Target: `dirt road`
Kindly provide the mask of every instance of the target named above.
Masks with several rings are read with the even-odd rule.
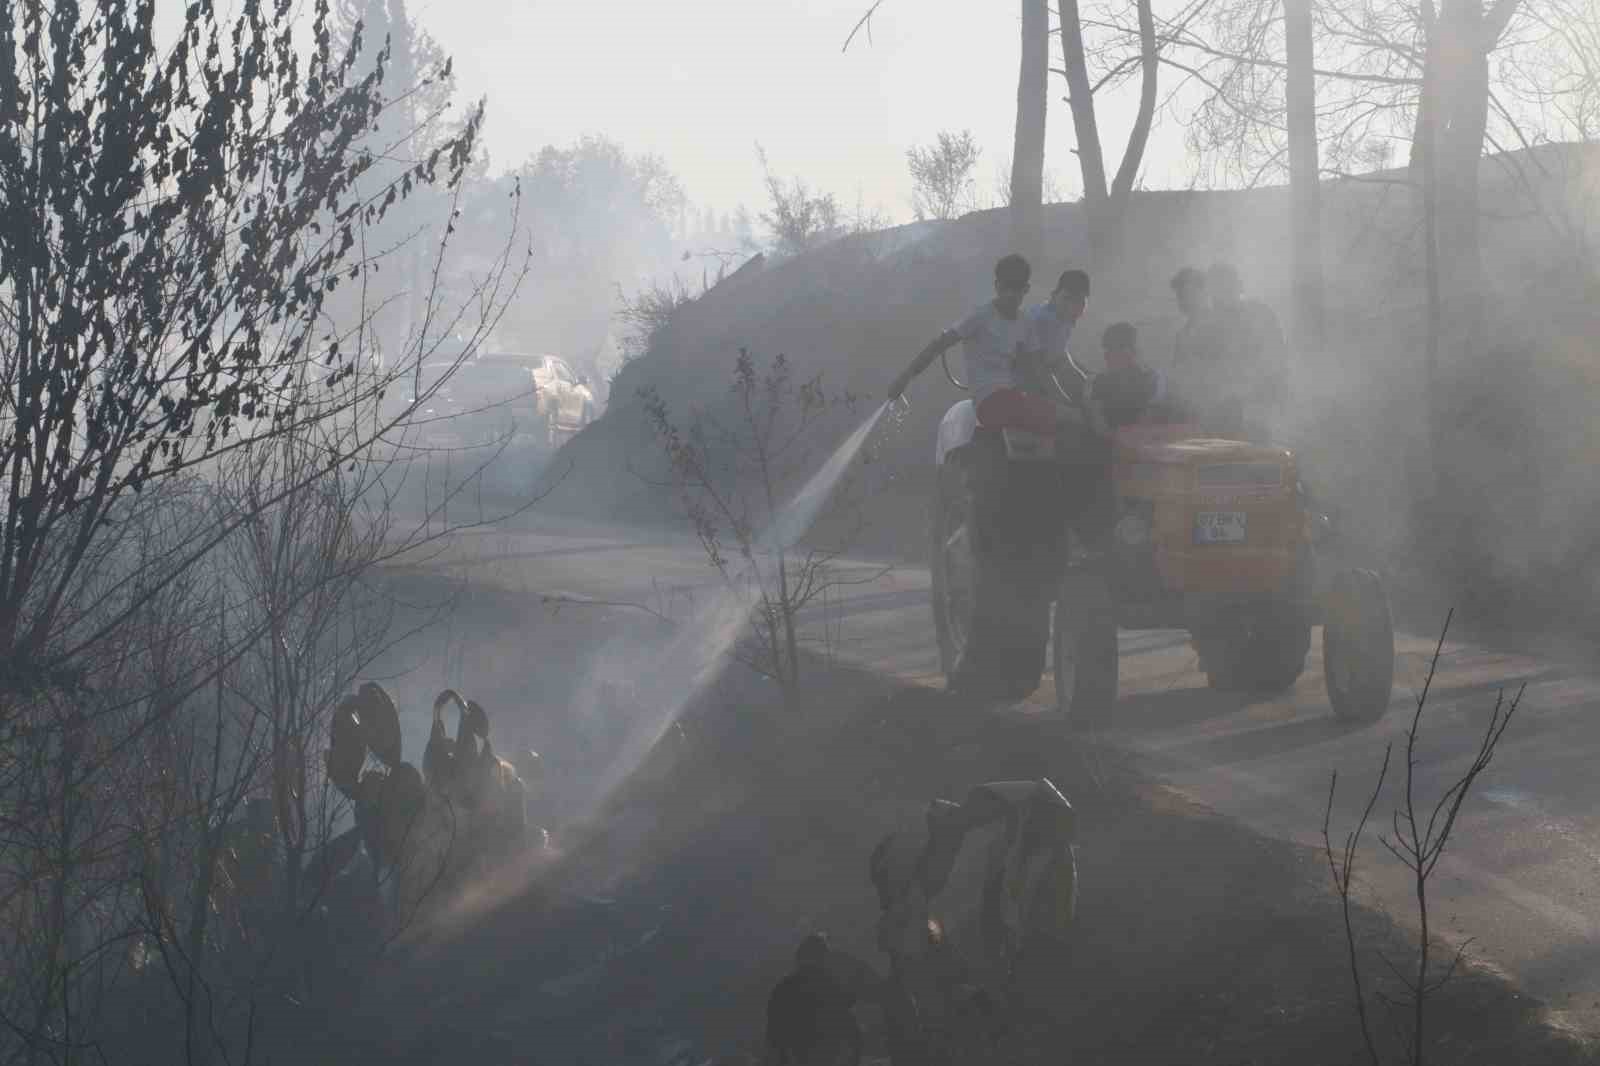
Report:
[[[1436,873],[1431,904],[1436,932],[1472,942],[1470,950],[1480,961],[1499,967],[1581,1030],[1600,1033],[1600,887],[1590,880],[1600,868],[1600,780],[1589,763],[1600,746],[1600,678],[1549,662],[1452,641],[1445,644],[1417,760],[1416,786],[1429,803],[1470,761],[1498,693],[1528,686],[1517,720],[1465,808],[1451,851]],[[1292,692],[1266,701],[1208,691],[1183,632],[1123,633],[1119,722],[1104,738],[1137,754],[1146,768],[1190,797],[1267,835],[1319,845],[1330,772],[1340,771],[1334,830],[1337,839],[1353,825],[1390,743],[1396,750],[1365,853],[1366,891],[1400,921],[1410,921],[1409,887],[1375,838],[1402,794],[1405,729],[1437,638],[1424,634],[1402,633],[1392,706],[1378,724],[1353,730],[1338,723],[1327,709],[1318,635],[1305,673]],[[465,568],[473,578],[517,592],[643,604],[670,612],[711,587],[698,545],[660,532],[531,517],[464,536],[430,567]],[[925,569],[898,567],[881,577],[842,589],[808,614],[808,634],[824,650],[905,680],[939,686]],[[1054,695],[1047,683],[1029,708],[1044,714]],[[877,568],[865,561],[849,564],[851,576],[869,578]]]

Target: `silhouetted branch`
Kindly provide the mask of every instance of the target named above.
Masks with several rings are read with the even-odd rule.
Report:
[[[1431,936],[1428,884],[1449,843],[1471,786],[1488,766],[1521,702],[1525,686],[1508,703],[1502,691],[1495,703],[1470,764],[1441,793],[1424,820],[1420,814],[1417,787],[1418,748],[1423,718],[1453,616],[1453,610],[1445,620],[1406,734],[1403,800],[1391,813],[1391,834],[1378,837],[1385,850],[1409,872],[1419,928],[1414,972],[1406,973],[1381,950],[1378,957],[1405,995],[1396,999],[1379,990],[1379,999],[1388,1006],[1403,1006],[1410,1014],[1409,1032],[1399,1028],[1398,1017],[1391,1018],[1411,1066],[1423,1066],[1426,1043],[1426,1010],[1429,997],[1443,988],[1458,972],[1470,940],[1461,944],[1441,972],[1434,973],[1431,966]],[[1381,1062],[1366,1012],[1365,993],[1352,912],[1353,872],[1362,836],[1381,793],[1394,745],[1386,745],[1381,771],[1355,828],[1337,855],[1330,836],[1338,774],[1331,777],[1322,830],[1325,856],[1341,904],[1358,1017],[1370,1063],[1376,1066]]]
[[[842,53],[846,51],[856,36],[864,27],[867,31],[869,44],[871,39],[871,30],[870,23],[873,16],[886,0],[875,0],[854,26],[848,35],[841,49]]]

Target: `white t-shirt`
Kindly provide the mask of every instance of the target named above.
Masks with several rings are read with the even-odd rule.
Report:
[[[1029,347],[1043,352],[1048,363],[1052,365],[1065,364],[1067,345],[1075,323],[1059,314],[1050,303],[1041,303],[1029,308],[1025,316],[1029,325]]]
[[[1001,316],[991,302],[980,306],[952,329],[962,339],[968,380],[975,402],[980,404],[996,391],[1017,386],[1013,370],[1013,361],[1019,346],[1027,349],[1030,345],[1030,324],[1026,316],[1020,314],[1012,320]]]

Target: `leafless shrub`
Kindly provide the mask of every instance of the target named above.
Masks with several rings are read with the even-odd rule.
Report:
[[[1463,944],[1442,967],[1434,958],[1428,894],[1430,881],[1448,845],[1470,788],[1491,762],[1496,749],[1521,704],[1523,687],[1508,702],[1503,691],[1497,698],[1471,764],[1429,805],[1417,797],[1418,746],[1422,731],[1422,719],[1453,613],[1445,622],[1407,733],[1403,802],[1391,814],[1391,831],[1378,837],[1385,850],[1404,867],[1412,883],[1419,930],[1416,957],[1408,968],[1383,956],[1397,994],[1378,989],[1375,995],[1390,1012],[1409,1017],[1398,1028],[1404,1048],[1404,1061],[1420,1066],[1425,1062],[1427,1004],[1456,975],[1468,944]],[[1337,851],[1332,841],[1331,827],[1338,775],[1336,770],[1331,777],[1322,831],[1324,852],[1342,907],[1356,1008],[1369,1060],[1375,1066],[1382,1061],[1368,1009],[1367,987],[1371,980],[1363,973],[1352,911],[1355,869],[1362,836],[1381,795],[1394,747],[1387,745],[1376,783],[1357,823]]]
[[[841,234],[845,228],[843,209],[833,194],[815,192],[803,179],[796,177],[785,181],[773,173],[764,149],[757,145],[757,154],[761,164],[770,207],[759,216],[771,232],[776,252],[782,256],[798,255]]]
[[[934,144],[907,149],[907,161],[913,183],[913,205],[917,219],[950,220],[976,206],[976,188],[974,176],[981,152],[970,130],[958,132],[940,131]]]
[[[665,282],[657,281],[630,297],[618,289],[620,307],[615,316],[625,326],[620,348],[624,363],[640,357],[648,352],[679,310],[695,299],[680,279],[675,277]],[[718,280],[723,272],[719,269]]]
[[[790,362],[782,355],[764,365],[742,348],[733,372],[731,411],[727,420],[715,410],[696,408],[686,423],[676,421],[665,400],[652,388],[642,392],[646,415],[665,457],[670,479],[656,483],[674,491],[709,560],[733,595],[750,601],[750,639],[736,649],[743,662],[779,683],[790,697],[800,684],[802,661],[801,612],[840,585],[869,582],[881,574],[845,578],[834,566],[860,528],[859,499],[847,488],[834,507],[854,514],[828,547],[803,547],[796,544],[804,530],[784,528],[785,507],[817,468],[820,453],[839,438],[841,426],[857,408],[854,395],[826,391],[819,376],[797,383]]]
[[[1009,163],[996,167],[993,182],[993,204],[1004,207],[1010,206],[1012,183],[1012,169]],[[1042,199],[1044,203],[1057,203],[1067,200],[1067,194],[1059,179],[1053,172],[1046,170],[1042,177]]]

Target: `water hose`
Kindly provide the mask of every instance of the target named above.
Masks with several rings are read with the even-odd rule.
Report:
[[[943,353],[941,353],[941,364],[945,375],[950,383],[959,390],[964,391],[969,391],[969,386],[965,384],[955,377],[948,363],[948,349]]]

